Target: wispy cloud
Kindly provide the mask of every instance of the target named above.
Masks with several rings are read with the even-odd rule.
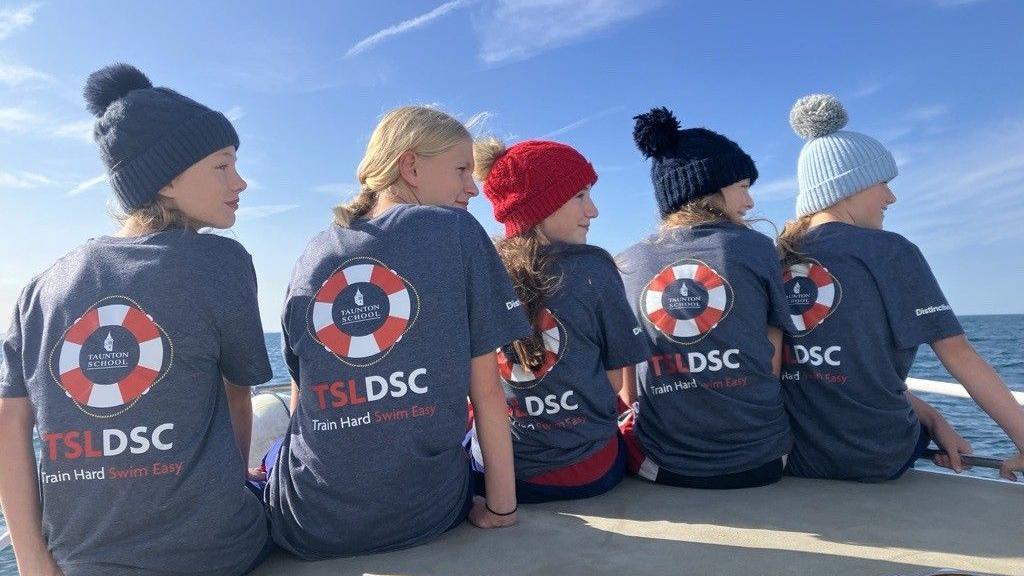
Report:
[[[791,177],[772,180],[763,182],[758,180],[751,189],[751,195],[755,201],[776,201],[790,199],[795,199],[798,189],[798,183],[796,178]]]
[[[28,189],[56,185],[55,181],[44,175],[28,172],[21,171],[12,173],[6,172],[0,172],[0,190],[7,189]]]
[[[0,83],[12,88],[20,86],[24,84],[35,82],[49,82],[53,80],[52,76],[27,66],[6,61],[0,59]]]
[[[12,107],[7,108],[0,108],[0,131],[18,133],[22,133],[38,126],[42,119],[36,114],[22,108]]]
[[[867,130],[865,132],[882,141],[888,143],[896,141],[914,132],[913,127],[905,125],[896,125],[894,126],[889,126]]]
[[[912,120],[922,121],[931,120],[947,114],[950,109],[948,105],[944,104],[933,104],[931,105],[921,106],[911,111],[909,115]]]
[[[577,129],[595,120],[611,115],[624,109],[624,105],[617,105],[584,117],[579,119],[541,136],[542,139],[551,138],[558,136]]]
[[[422,27],[439,18],[457,9],[464,7],[471,3],[469,0],[454,0],[445,3],[424,14],[383,29],[361,40],[346,51],[345,57],[350,58],[368,50],[388,39]]]
[[[487,65],[526,59],[550,49],[581,41],[618,23],[644,14],[658,7],[663,3],[659,0],[591,0],[584,2],[573,0],[500,0],[495,8],[484,16],[477,24],[477,35],[481,44],[480,57]]]
[[[851,98],[857,99],[871,96],[881,91],[884,86],[884,83],[877,81],[867,81],[859,85],[850,95]]]
[[[963,6],[980,3],[985,0],[932,0],[934,5],[942,8],[951,7],[956,7]]]
[[[95,123],[91,120],[84,120],[70,123],[61,124],[55,127],[52,132],[53,136],[60,138],[66,138],[81,141],[87,143],[92,143],[93,129]]]
[[[106,182],[109,177],[105,173],[86,180],[79,183],[67,192],[66,196],[71,197],[76,196]]]
[[[223,114],[232,122],[236,122],[245,116],[245,110],[240,106],[233,106]]]
[[[895,229],[905,232],[915,241],[926,240],[930,248],[936,251],[958,248],[972,243],[989,244],[1006,240],[1024,241],[1024,228],[1018,224],[1024,219],[1024,206],[1019,201],[1019,192],[1024,185],[1024,118],[1009,118],[964,130],[954,130],[905,144],[914,155],[914,162],[906,167],[901,166],[901,174],[891,185],[899,201],[891,212]]]
[[[295,204],[279,204],[277,205],[243,206],[237,210],[236,215],[239,220],[254,220],[261,219],[277,215],[297,208],[301,205]]]
[[[0,40],[3,40],[13,33],[29,26],[34,22],[34,14],[42,4],[39,3],[33,3],[17,8],[0,8]]]
[[[287,36],[269,34],[256,42],[240,47],[237,54],[232,54],[232,65],[225,70],[220,67],[210,67],[208,73],[244,90],[263,93],[309,94],[333,88],[349,81],[345,76],[338,74],[322,62],[309,43]]]
[[[360,191],[360,185],[353,183],[338,182],[336,183],[328,183],[317,185],[312,188],[314,192],[336,196],[345,197],[353,196]]]

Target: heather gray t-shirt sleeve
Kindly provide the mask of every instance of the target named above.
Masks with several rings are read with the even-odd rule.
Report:
[[[765,257],[763,268],[765,275],[763,281],[768,302],[767,321],[768,325],[776,327],[789,334],[794,334],[798,331],[792,320],[788,302],[783,285],[783,274],[780,263],[773,248],[771,248]]]
[[[603,342],[602,351],[602,364],[606,370],[613,370],[647,360],[650,354],[649,342],[628,302],[622,278],[614,267],[613,261],[609,258],[606,265],[597,265],[594,275],[594,281],[597,286],[599,301],[595,311]]]
[[[11,317],[9,328],[6,335],[2,341],[2,353],[0,353],[0,397],[10,398],[27,396],[22,367],[21,350],[22,339],[20,317],[17,307]]]
[[[475,358],[494,351],[498,348],[514,340],[528,336],[532,331],[521,303],[515,293],[506,269],[482,226],[473,217],[459,219],[462,230],[460,236],[464,264],[466,268],[467,294],[471,357]]]
[[[269,381],[272,377],[258,306],[256,276],[251,258],[248,253],[242,249],[237,261],[228,261],[223,264],[233,273],[220,276],[225,281],[216,292],[218,301],[210,308],[216,312],[213,317],[220,335],[220,369],[228,381],[239,386],[255,386]]]
[[[893,256],[887,260],[889,266],[873,272],[879,286],[893,338],[898,348],[907,349],[964,333],[960,324],[919,248],[911,242],[900,237],[901,242],[895,242]]]
[[[293,345],[294,341],[299,337],[299,334],[293,334],[289,327],[290,321],[290,315],[293,302],[290,289],[286,298],[285,311],[282,316],[282,329],[281,346],[284,359],[291,378],[297,385],[300,381],[300,363],[298,355],[294,352]]]

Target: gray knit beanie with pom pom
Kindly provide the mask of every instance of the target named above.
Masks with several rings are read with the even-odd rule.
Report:
[[[128,212],[141,208],[156,198],[159,191],[189,167],[217,150],[230,146],[239,147],[239,138],[230,121],[221,113],[210,109],[168,88],[155,87],[141,71],[127,64],[114,64],[92,73],[86,82],[84,94],[88,110],[97,116],[93,136],[109,173],[110,185],[124,210]]]
[[[797,100],[790,113],[790,123],[797,134],[808,140],[803,147],[798,160],[798,175],[799,191],[796,203],[797,216],[802,216],[826,209],[843,199],[877,184],[891,180],[897,176],[898,172],[892,153],[875,139],[860,133],[842,130],[849,118],[840,102],[832,95],[812,94]]]

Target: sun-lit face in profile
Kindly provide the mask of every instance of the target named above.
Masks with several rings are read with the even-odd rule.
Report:
[[[543,238],[550,242],[559,242],[573,244],[586,244],[590,222],[599,216],[598,210],[591,198],[589,185],[572,197],[557,210],[542,221],[538,226]]]
[[[754,204],[753,200],[749,192],[751,185],[750,179],[746,178],[721,189],[722,203],[722,209],[730,218],[738,220],[744,218],[747,212],[753,208]]]
[[[471,140],[467,138],[443,153],[433,156],[421,156],[411,152],[406,154],[413,154],[411,172],[408,177],[415,191],[416,198],[421,204],[449,206],[467,209],[470,198],[480,194],[473,176],[474,160]]]
[[[160,195],[169,199],[175,208],[201,227],[206,226],[221,229],[230,228],[235,222],[241,193],[246,189],[247,185],[236,170],[236,150],[232,145],[217,151],[198,161],[179,175],[167,186],[160,191]]]
[[[896,202],[896,198],[888,186],[887,181],[870,187],[844,199],[840,204],[842,209],[846,211],[848,217],[855,225],[867,228],[882,229],[886,208]]]

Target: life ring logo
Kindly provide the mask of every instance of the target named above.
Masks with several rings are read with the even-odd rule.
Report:
[[[788,266],[783,272],[784,288],[786,294],[792,320],[798,331],[797,337],[805,335],[818,326],[834,312],[841,301],[842,291],[840,283],[820,262],[810,260]]]
[[[83,412],[93,417],[107,418],[119,415],[131,407],[167,374],[173,361],[173,346],[165,331],[136,303],[128,297],[115,296],[103,299],[95,304],[72,324],[51,351],[50,364],[51,375],[55,381]]]
[[[730,284],[717,272],[704,262],[694,259],[684,259],[662,269],[645,287],[640,296],[640,305],[644,318],[669,339],[680,344],[692,344],[702,340],[730,313],[734,300],[734,293]]]
[[[532,371],[525,366],[518,362],[519,358],[510,345],[497,349],[497,361],[501,378],[513,388],[522,389],[529,389],[539,384],[563,356],[566,349],[567,341],[566,333],[563,325],[548,309],[544,309],[541,313],[539,320],[542,340],[544,344],[544,359],[542,365],[537,369]]]
[[[419,313],[419,297],[413,285],[382,262],[371,258],[361,257],[346,261],[325,280],[312,301],[309,316],[315,339],[341,361],[351,366],[366,367],[379,362],[413,325]]]

